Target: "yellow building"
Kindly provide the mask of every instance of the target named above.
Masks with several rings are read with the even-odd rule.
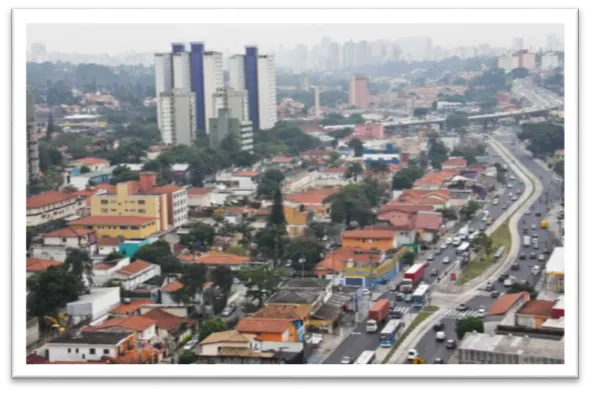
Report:
[[[91,216],[116,216],[120,217],[124,216],[156,219],[159,221],[157,231],[168,229],[167,206],[167,194],[154,194],[138,192],[140,187],[136,182],[126,182],[116,184],[116,194],[109,194],[95,195],[91,197]]]
[[[96,231],[98,239],[104,236],[114,237],[122,236],[128,239],[144,239],[155,233],[160,231],[160,222],[158,218],[152,217],[122,216],[89,216],[77,220],[71,221],[69,225],[75,229],[91,229]]]
[[[382,251],[386,251],[394,248],[394,241],[396,230],[384,228],[385,229],[374,229],[352,230],[345,231],[342,236],[342,243],[343,247],[359,248],[368,250],[373,248]]]
[[[285,219],[287,223],[287,230],[290,237],[298,236],[302,235],[307,227],[309,218],[310,212],[295,206],[284,205],[283,209],[284,211]]]

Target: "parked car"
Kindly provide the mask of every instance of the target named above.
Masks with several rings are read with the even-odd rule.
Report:
[[[448,349],[455,349],[457,346],[455,340],[450,339],[446,341],[445,346]]]
[[[438,272],[436,268],[435,268],[431,270],[430,275],[433,276],[437,276],[438,274]]]
[[[348,356],[346,356],[342,357],[340,364],[353,364],[353,362],[352,357]]]
[[[223,317],[227,317],[231,315],[235,310],[235,307],[233,306],[226,306],[222,311],[221,316]]]
[[[433,363],[434,364],[444,364],[444,363],[443,359],[439,358],[436,358]]]
[[[198,336],[193,336],[190,340],[185,343],[183,347],[183,350],[189,351],[193,349],[199,342]]]

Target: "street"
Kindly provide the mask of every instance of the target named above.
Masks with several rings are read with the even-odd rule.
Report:
[[[518,224],[521,240],[518,255],[522,253],[528,255],[525,260],[516,259],[516,261],[520,267],[519,271],[509,270],[505,272],[516,277],[516,283],[526,279],[533,287],[543,275],[543,273],[534,276],[531,272],[531,268],[536,265],[540,265],[542,273],[547,260],[541,262],[535,259],[529,259],[530,253],[534,251],[537,253],[542,252],[546,244],[551,245],[554,240],[552,233],[546,229],[537,229],[540,249],[535,251],[532,247],[524,247],[522,239],[523,235],[522,229],[526,227],[530,229],[531,224],[535,224],[539,228],[540,221],[546,217],[552,205],[558,200],[561,188],[557,185],[553,173],[539,165],[521,145],[513,134],[496,138],[543,184],[543,191],[542,195],[532,208],[530,215],[523,215]],[[444,315],[452,316],[453,318],[446,317],[441,320],[446,326],[445,331],[448,337],[456,340],[455,329],[456,318],[462,315],[469,315],[481,307],[488,310],[495,300],[490,297],[488,292],[482,289],[477,295],[465,303],[470,309],[464,314],[453,309],[445,310]],[[416,348],[428,364],[433,363],[436,358],[441,358],[446,363],[454,351],[446,349],[442,343],[437,343],[434,338],[434,331],[430,331],[420,339]],[[500,282],[494,282],[495,289],[503,293],[504,287]],[[535,211],[540,211],[541,217],[534,216]],[[516,146],[512,146],[511,142],[516,142]],[[544,202],[548,199],[549,203]]]

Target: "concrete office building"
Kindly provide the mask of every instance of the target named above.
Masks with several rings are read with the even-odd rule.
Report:
[[[233,118],[237,118],[241,121],[249,121],[248,96],[246,91],[239,91],[232,88],[221,88],[223,89],[218,89],[214,96],[215,111],[218,115],[220,109],[229,109]]]
[[[230,58],[229,66],[230,76],[230,87],[236,90],[246,90],[248,98],[249,118],[253,125],[254,130],[267,129],[271,128],[276,124],[277,120],[276,87],[276,76],[274,56],[270,55],[262,55],[258,53],[258,47],[246,47],[246,55],[235,55]]]
[[[518,38],[513,38],[512,49],[514,51],[520,51],[524,49],[524,42],[523,38],[517,37]]]
[[[197,132],[195,106],[195,94],[188,89],[173,89],[159,94],[158,109],[159,126],[163,143],[169,145],[178,145],[182,144],[191,146]]]
[[[513,69],[518,67],[519,59],[518,57],[514,57],[509,55],[504,55],[506,56],[499,56],[498,58],[497,67],[503,69],[505,72],[509,72]]]
[[[367,108],[369,105],[368,80],[365,76],[361,75],[357,75],[352,77],[349,84],[349,105],[355,106],[359,108]]]
[[[248,121],[242,121],[232,116],[231,112],[232,111],[226,108],[218,109],[218,116],[209,120],[209,129],[210,127],[209,139],[211,147],[218,148],[226,137],[230,135],[233,135],[240,146],[240,150],[252,152],[253,147],[252,123]]]
[[[299,79],[299,86],[300,90],[308,92],[310,88],[309,81],[307,73],[301,73]]]
[[[518,66],[522,68],[525,68],[531,70],[536,68],[536,54],[534,53],[525,52],[521,52],[518,57]]]
[[[320,116],[320,91],[319,86],[314,86],[314,96],[315,112],[314,114],[316,118],[319,118]]]
[[[31,177],[39,177],[40,166],[39,165],[39,149],[37,131],[37,123],[35,111],[35,102],[34,93],[31,89],[27,89],[26,116],[27,149],[27,185]]]

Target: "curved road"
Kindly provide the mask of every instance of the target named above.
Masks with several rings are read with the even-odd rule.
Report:
[[[517,281],[526,280],[532,285],[536,284],[543,274],[533,275],[530,269],[535,265],[539,265],[542,271],[547,261],[540,261],[530,258],[530,253],[534,251],[538,254],[546,247],[552,248],[555,239],[551,233],[544,229],[539,229],[539,224],[546,216],[551,207],[559,201],[561,190],[560,182],[554,177],[554,173],[539,165],[522,146],[514,135],[513,130],[508,133],[495,137],[499,141],[543,184],[543,192],[531,209],[531,214],[524,214],[518,222],[519,233],[521,238],[519,251],[517,255],[525,254],[527,258],[522,261],[519,257],[516,261],[521,269],[515,271],[509,270],[504,272],[516,277]],[[415,347],[427,363],[433,363],[436,358],[441,358],[446,363],[452,354],[454,350],[447,350],[443,343],[436,343],[434,330],[430,330],[423,336]],[[479,294],[465,303],[471,310],[476,310],[483,306],[487,311],[496,300],[490,297],[488,293],[482,290]],[[439,320],[445,324],[445,331],[448,338],[457,340],[455,332],[455,320],[461,314],[452,308],[442,313],[448,315]],[[530,247],[523,247],[523,228],[527,228],[530,236],[532,223],[537,227],[539,249],[535,250]],[[503,285],[495,281],[495,290],[504,291]],[[541,216],[537,217],[534,212],[539,211]]]
[[[339,364],[344,356],[349,356],[355,360],[364,350],[375,350],[379,345],[379,334],[366,334],[365,329],[365,319],[354,328],[353,334],[345,338],[341,344],[322,362],[326,364]],[[509,193],[516,194],[516,190],[524,191],[524,185],[516,178],[512,181],[507,177],[507,183],[511,183],[513,187],[500,190],[500,202],[494,206],[489,199],[481,210],[488,210],[493,219],[499,218],[505,210],[504,205],[510,206],[515,202],[509,197]],[[438,277],[444,277],[444,272],[450,265],[443,264],[443,258],[448,257],[452,263],[457,258],[455,248],[450,246],[439,255],[434,255],[434,260],[429,262],[424,280],[428,283],[435,283]],[[494,299],[489,298],[489,293],[483,288],[479,292],[483,296],[477,296],[467,303],[473,309],[483,305],[488,309]],[[470,229],[481,230],[485,228],[482,215],[475,215],[469,224]],[[493,149],[489,148],[488,154],[493,161],[505,164],[504,159],[495,153]],[[409,303],[397,302],[396,306],[406,312],[413,312]],[[439,247],[435,247],[419,256],[418,260],[423,261]],[[394,299],[394,293],[386,292],[379,297]],[[453,325],[449,324],[447,330],[449,335],[454,329],[454,320]],[[539,231],[540,244],[543,244],[544,233]],[[514,274],[520,281],[523,270]],[[438,271],[437,275],[431,275],[434,268]],[[515,175],[513,171],[508,171],[507,176]],[[442,242],[448,237],[453,235],[449,234],[443,237]],[[430,342],[435,342],[433,338]],[[427,354],[431,351],[426,350]]]

